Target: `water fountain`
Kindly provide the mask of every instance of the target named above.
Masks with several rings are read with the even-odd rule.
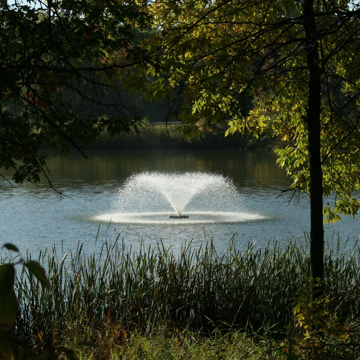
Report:
[[[259,215],[242,212],[237,210],[241,201],[241,196],[230,179],[218,174],[194,172],[176,173],[143,172],[129,177],[120,188],[114,206],[114,212],[97,216],[95,220],[108,221],[115,223],[173,224],[219,223],[224,222],[240,222],[257,220],[265,218]],[[228,211],[235,208],[237,211]]]

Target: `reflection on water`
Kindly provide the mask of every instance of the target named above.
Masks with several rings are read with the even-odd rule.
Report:
[[[27,184],[12,187],[3,179],[0,189],[1,238],[0,243],[11,242],[33,253],[55,244],[59,246],[63,243],[64,250],[70,248],[74,249],[79,241],[85,242],[84,251],[89,252],[95,250],[106,235],[110,239],[119,235],[124,239],[125,244],[136,246],[140,237],[147,243],[154,243],[161,240],[168,246],[178,249],[186,242],[192,241],[192,246],[198,246],[212,238],[219,252],[225,248],[233,235],[239,249],[250,241],[255,241],[261,246],[274,238],[285,243],[297,237],[304,242],[303,234],[309,230],[309,198],[303,194],[289,202],[291,194],[285,194],[278,198],[278,192],[273,188],[284,189],[290,184],[284,172],[275,165],[275,154],[263,152],[244,152],[233,150],[199,150],[194,151],[89,151],[87,160],[77,153],[65,159],[55,157],[50,159],[48,164],[54,186],[66,195],[60,199],[54,191],[48,190],[45,182],[38,186]],[[99,216],[123,212],[122,204],[118,202],[118,191],[130,176],[144,171],[169,172],[205,172],[209,174],[216,174],[231,179],[236,189],[236,196],[221,200],[221,209],[214,205],[213,211],[241,214],[256,214],[259,218],[248,221],[222,221],[206,222],[194,216],[192,223],[172,224],[167,221],[156,223],[136,221],[120,221],[108,224],[108,218],[100,220]],[[342,238],[357,238],[360,233],[360,227],[358,219],[344,218],[338,224],[326,227],[326,236],[331,237],[334,231],[339,232]],[[192,212],[209,210],[204,197],[200,196],[191,201],[186,211]],[[172,211],[171,206],[159,197],[156,201],[163,202],[161,210],[167,214]],[[100,224],[99,241],[94,242]]]

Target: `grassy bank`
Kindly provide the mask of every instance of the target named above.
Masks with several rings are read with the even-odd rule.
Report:
[[[195,333],[186,332],[182,333],[157,332],[146,336],[142,336],[138,334],[132,334],[130,339],[114,340],[114,336],[102,342],[104,346],[90,352],[84,347],[78,350],[81,359],[112,359],[153,360],[160,360],[179,359],[188,360],[211,359],[273,359],[286,359],[286,354],[283,349],[270,343],[264,344],[260,344],[255,340],[244,333],[237,332],[232,334],[222,335],[217,334],[212,337],[205,337]]]
[[[238,251],[231,241],[226,252],[219,254],[211,243],[197,251],[186,245],[177,256],[160,243],[155,247],[141,245],[138,252],[126,248],[117,240],[110,243],[104,243],[100,254],[94,254],[86,257],[82,255],[82,245],[76,251],[58,259],[55,247],[52,251],[40,254],[39,260],[47,265],[49,278],[52,285],[51,290],[44,289],[25,272],[20,273],[15,287],[20,304],[20,313],[13,330],[20,338],[23,346],[43,350],[52,345],[69,345],[77,348],[84,358],[100,358],[102,351],[109,359],[111,351],[117,354],[124,352],[123,358],[166,358],[165,355],[151,357],[154,351],[179,353],[173,358],[191,358],[189,354],[201,351],[205,354],[218,351],[224,347],[229,353],[221,358],[230,358],[231,349],[239,355],[240,348],[249,353],[289,355],[286,351],[301,351],[301,347],[292,345],[292,339],[299,339],[302,331],[293,315],[294,299],[302,293],[309,274],[308,248],[293,242],[286,246],[272,243],[265,249],[259,249],[251,243],[245,251]],[[353,323],[360,318],[360,271],[359,267],[360,249],[356,243],[351,252],[342,253],[340,242],[338,247],[327,248],[326,257],[325,287],[328,315],[337,314],[336,324],[341,324],[341,329],[357,329]],[[339,349],[353,352],[358,357],[357,346],[342,344]],[[341,334],[333,339],[353,341],[348,332],[341,330]],[[327,336],[333,336],[334,321],[332,317]],[[305,317],[314,316],[301,309]],[[148,351],[148,355],[141,355],[142,351]]]

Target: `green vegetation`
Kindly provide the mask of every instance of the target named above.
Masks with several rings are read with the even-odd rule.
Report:
[[[45,145],[53,149],[54,154],[66,156],[72,147],[82,153],[83,147],[95,143],[104,130],[113,135],[135,129],[139,119],[134,114],[125,94],[119,87],[115,69],[127,67],[141,61],[141,51],[135,44],[138,33],[149,28],[149,16],[142,3],[135,1],[118,1],[112,2],[76,0],[62,1],[17,1],[12,5],[0,4],[0,31],[1,45],[0,50],[1,62],[0,75],[2,80],[0,90],[0,168],[14,170],[13,180],[19,184],[25,181],[40,182],[39,174],[44,174],[52,185],[46,165],[46,154],[40,150]],[[115,52],[119,55],[115,65],[109,65],[107,59],[109,52]]]
[[[242,134],[238,133],[231,137],[224,137],[225,128],[221,127],[215,128],[210,131],[204,132],[200,138],[183,138],[178,124],[151,124],[145,119],[140,124],[139,132],[132,131],[114,136],[110,136],[108,133],[104,132],[100,138],[99,142],[92,147],[105,149],[109,148],[124,149],[153,149],[157,148],[162,149],[222,149],[226,148],[233,149],[261,149],[272,150],[275,148],[283,147],[286,143],[275,138],[264,135],[257,138],[253,137],[244,138]]]
[[[230,124],[227,134],[238,132],[258,136],[265,131],[290,143],[278,152],[280,164],[291,177],[293,189],[309,192],[311,205],[310,259],[294,248],[261,253],[250,251],[249,257],[239,254],[215,256],[211,246],[202,253],[185,251],[178,260],[164,248],[157,255],[150,248],[131,261],[121,250],[101,261],[93,257],[81,259],[80,252],[74,254],[70,267],[49,257],[49,275],[54,285],[50,290],[42,289],[27,272],[15,284],[21,312],[14,329],[24,345],[42,349],[55,342],[70,338],[77,347],[79,341],[93,341],[94,333],[106,321],[121,323],[126,331],[147,335],[163,327],[174,327],[207,334],[238,329],[265,332],[269,325],[281,333],[283,326],[291,324],[294,295],[307,282],[314,292],[298,300],[295,323],[304,337],[289,348],[289,353],[306,348],[304,357],[337,357],[337,350],[346,352],[351,346],[345,342],[349,333],[339,329],[345,324],[347,315],[358,319],[357,270],[358,259],[334,258],[324,253],[323,213],[329,222],[340,220],[339,214],[354,216],[359,211],[360,203],[352,194],[360,188],[359,126],[360,72],[357,55],[359,51],[359,3],[341,0],[327,1],[254,0],[135,1],[61,0],[36,3],[36,7],[16,3],[12,8],[2,1],[0,12],[1,22],[0,167],[14,170],[13,180],[39,182],[41,172],[51,182],[41,146],[48,145],[58,154],[67,155],[71,146],[82,152],[82,146],[94,144],[105,130],[111,136],[138,129],[138,119],[124,103],[118,102],[119,75],[123,76],[121,85],[147,93],[150,98],[171,99],[173,114],[180,114],[182,135],[192,136]],[[13,280],[4,282],[2,300],[13,303]],[[337,201],[323,205],[323,198],[333,193]],[[9,265],[0,268],[13,279],[13,267]],[[307,281],[309,267],[314,281]],[[319,320],[311,309],[321,314]]]
[[[218,255],[211,242],[196,250],[188,243],[177,256],[160,242],[154,248],[141,243],[139,252],[132,251],[116,240],[110,243],[104,243],[99,254],[83,255],[80,243],[75,253],[68,253],[60,259],[54,249],[39,254],[39,262],[45,265],[51,285],[50,289],[39,286],[38,280],[27,272],[21,272],[15,281],[15,292],[21,310],[12,331],[18,338],[22,347],[43,351],[51,347],[60,352],[63,347],[72,347],[85,358],[109,358],[111,352],[123,354],[124,358],[161,358],[167,352],[173,352],[175,358],[201,358],[217,352],[219,358],[244,356],[250,354],[276,359],[291,352],[300,358],[302,354],[322,353],[331,358],[360,358],[357,322],[360,317],[360,289],[358,285],[360,249],[356,242],[352,251],[342,254],[340,242],[336,247],[328,247],[325,256],[325,297],[312,301],[308,278],[310,264],[307,249],[294,242],[282,247],[271,241],[265,249],[258,249],[252,243],[243,251],[237,250],[232,241],[224,253]],[[320,338],[314,328],[317,324],[315,318],[321,326],[323,334]]]
[[[155,332],[147,336],[142,336],[136,333],[131,335],[131,339],[123,340],[114,343],[112,336],[116,336],[117,332],[114,328],[113,332],[107,340],[107,343],[115,344],[111,347],[103,346],[103,352],[95,351],[91,353],[83,348],[79,353],[81,359],[110,359],[155,360],[181,359],[186,360],[217,359],[270,359],[268,358],[279,359],[284,358],[284,351],[278,347],[265,345],[260,345],[255,341],[244,333],[236,332],[224,336],[217,334],[211,337],[204,337],[197,333],[185,332],[173,332],[163,331]]]
[[[328,2],[309,0],[298,2],[287,0],[270,1],[238,0],[150,1],[120,0],[116,2],[60,0],[39,3],[32,6],[19,3],[9,7],[4,0],[0,8],[1,25],[0,29],[2,66],[0,70],[3,79],[0,91],[1,112],[0,127],[0,167],[14,170],[13,180],[19,183],[27,181],[39,182],[41,172],[51,181],[46,164],[46,155],[40,151],[43,145],[51,146],[56,154],[67,155],[72,146],[82,153],[82,147],[95,143],[105,130],[110,136],[138,129],[139,116],[135,116],[124,95],[124,89],[146,94],[148,100],[160,99],[170,105],[169,117],[176,117],[182,122],[181,131],[184,136],[195,136],[221,126],[227,127],[226,134],[240,132],[245,137],[268,133],[289,142],[289,146],[278,151],[280,164],[292,179],[292,189],[309,192],[311,207],[310,249],[312,277],[323,279],[324,271],[323,212],[328,221],[338,221],[339,214],[356,215],[360,205],[352,192],[360,188],[360,158],[358,154],[359,124],[360,72],[357,59],[359,47],[359,3],[340,0]],[[337,201],[323,205],[323,198],[333,193]]]
[[[128,84],[134,83],[133,88],[147,92],[148,96],[162,98],[164,94],[177,100],[178,118],[183,123],[182,130],[184,135],[192,136],[221,124],[230,125],[226,134],[237,133],[259,135],[265,130],[291,143],[287,147],[278,151],[279,165],[285,169],[292,180],[292,189],[308,192],[310,199],[311,268],[313,277],[323,279],[324,273],[323,253],[324,249],[323,214],[329,222],[340,220],[339,214],[356,215],[360,205],[352,191],[360,189],[360,158],[358,148],[359,139],[360,71],[357,56],[359,49],[359,3],[355,1],[339,0],[325,1],[305,0],[301,1],[283,0],[236,0],[182,1],[162,0],[149,3],[155,29],[144,42],[144,47],[152,51],[154,60],[153,66],[138,68],[138,74],[128,77]],[[336,196],[336,201],[323,204],[323,199],[331,194]],[[146,78],[140,83],[140,77]]]

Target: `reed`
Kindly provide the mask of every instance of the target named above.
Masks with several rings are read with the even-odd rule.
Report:
[[[51,285],[51,290],[42,289],[34,278],[23,272],[17,277],[16,290],[20,305],[20,313],[14,329],[25,346],[35,346],[40,349],[61,341],[68,340],[75,344],[84,341],[95,341],[104,329],[104,324],[121,324],[122,331],[148,335],[160,328],[175,331],[186,330],[210,334],[215,328],[219,331],[240,329],[254,331],[261,329],[279,330],[292,321],[293,299],[309,275],[308,245],[292,242],[285,246],[271,241],[266,248],[261,249],[250,243],[244,252],[236,248],[234,241],[230,242],[226,251],[219,254],[211,241],[199,249],[194,249],[191,243],[184,245],[180,253],[176,254],[160,242],[155,246],[148,246],[141,242],[138,252],[128,248],[118,238],[103,243],[100,253],[87,256],[82,255],[82,243],[75,252],[68,252],[59,260],[56,247],[39,255],[39,261],[46,266]],[[359,268],[360,252],[358,244],[354,244],[352,251],[343,253],[340,241],[337,246],[328,247],[325,256],[326,282],[326,292],[339,316],[344,321],[349,318],[358,319],[360,314],[360,272]]]

